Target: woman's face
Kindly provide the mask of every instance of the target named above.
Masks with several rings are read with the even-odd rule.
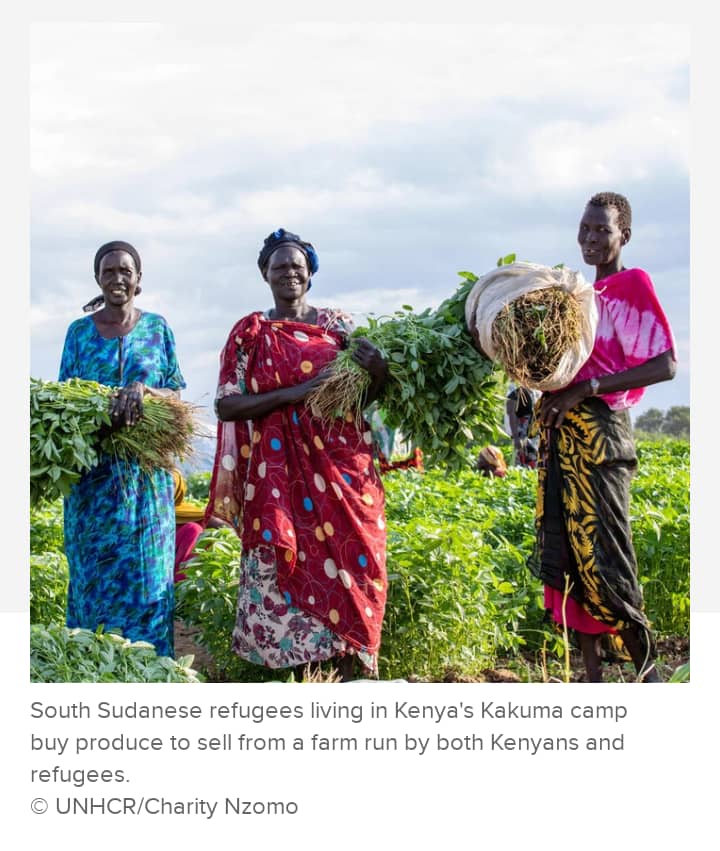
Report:
[[[110,251],[101,258],[97,280],[102,291],[106,304],[121,306],[132,302],[136,292],[141,276],[138,272],[132,255],[124,251]]]
[[[589,265],[599,267],[619,266],[619,260],[622,247],[628,241],[630,233],[629,229],[621,229],[618,223],[618,210],[613,206],[597,206],[589,204],[585,209],[579,225],[578,238],[584,261]]]
[[[273,252],[269,259],[265,274],[265,278],[269,285],[276,301],[289,302],[295,301],[306,294],[310,276],[306,258],[300,249],[291,245],[287,245],[279,248]]]

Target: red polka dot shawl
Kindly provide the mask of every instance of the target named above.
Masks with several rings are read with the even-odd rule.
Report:
[[[375,654],[379,648],[386,595],[384,491],[373,462],[371,430],[365,422],[361,429],[342,418],[328,424],[314,418],[303,403],[284,407],[252,422],[219,422],[216,453],[207,511],[234,523],[245,552],[264,545],[275,550],[279,586],[288,603],[312,614],[356,648]],[[268,319],[257,311],[234,325],[220,359],[219,396],[234,392],[261,393],[309,380],[334,359],[346,337],[331,311],[319,311],[318,325]]]

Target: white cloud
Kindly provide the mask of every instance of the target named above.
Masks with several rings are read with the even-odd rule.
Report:
[[[543,262],[574,262],[576,212],[590,192],[616,187],[639,200],[632,247],[641,265],[680,270],[664,288],[687,347],[688,204],[672,207],[672,200],[687,195],[689,140],[688,96],[689,26],[660,23],[626,29],[571,23],[485,23],[479,15],[452,21],[310,22],[280,27],[252,17],[224,26],[194,23],[111,24],[41,23],[32,28],[31,102],[33,368],[55,374],[66,325],[96,289],[90,264],[97,244],[110,238],[126,238],[140,246],[145,266],[143,308],[163,313],[174,328],[191,397],[214,392],[218,352],[235,317],[267,305],[269,295],[254,263],[264,235],[279,225],[297,230],[319,248],[321,268],[312,296],[355,312],[383,313],[409,302],[418,309],[436,304],[453,290],[460,267],[480,272],[509,250]],[[672,382],[676,394],[688,399],[685,377]]]

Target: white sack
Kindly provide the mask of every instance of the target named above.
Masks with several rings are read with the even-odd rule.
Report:
[[[482,349],[490,359],[498,360],[492,342],[492,325],[496,316],[508,303],[531,291],[559,286],[574,296],[578,303],[582,319],[580,340],[563,355],[555,372],[543,380],[532,383],[524,381],[529,388],[543,391],[560,389],[571,381],[588,358],[593,348],[598,318],[594,288],[580,273],[566,267],[553,268],[537,264],[519,261],[508,265],[501,266],[480,278],[474,285],[467,298],[465,306],[465,317],[468,328],[476,331]]]

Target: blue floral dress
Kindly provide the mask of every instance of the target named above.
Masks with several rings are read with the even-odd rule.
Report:
[[[170,473],[159,469],[148,475],[134,462],[128,463],[106,456],[74,486],[64,503],[64,539],[69,568],[67,626],[118,631],[131,640],[151,642],[159,655],[173,656],[174,593],[173,588],[175,531],[173,481]],[[58,380],[76,377],[112,386],[124,386],[138,380],[150,387],[178,390],[186,386],[176,358],[174,335],[162,316],[143,312],[132,330],[122,338],[104,339],[98,332],[91,315],[74,321],[67,330]]]

